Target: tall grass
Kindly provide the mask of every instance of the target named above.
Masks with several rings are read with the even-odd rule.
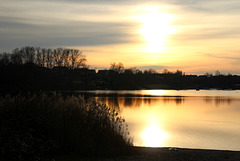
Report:
[[[75,153],[86,156],[91,155],[115,155],[128,153],[132,144],[124,118],[120,117],[116,112],[105,105],[91,99],[86,101],[82,96],[63,96],[55,93],[51,94],[41,93],[42,94],[9,96],[0,97],[0,160],[41,160],[42,156],[57,154]]]

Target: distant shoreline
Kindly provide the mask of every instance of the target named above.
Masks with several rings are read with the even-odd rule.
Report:
[[[200,75],[188,75],[172,73],[166,74],[152,73],[154,74],[144,73],[135,74],[133,73],[119,73],[113,70],[104,70],[98,71],[85,68],[73,69],[65,67],[55,67],[51,68],[41,67],[33,63],[27,63],[22,65],[9,63],[8,65],[0,64],[0,74],[2,79],[0,81],[1,85],[0,89],[1,93],[15,93],[33,91],[60,91],[73,90],[71,91],[80,90],[138,90],[163,89],[182,90],[186,89],[200,91],[198,90],[216,89],[227,90],[232,89],[230,90],[240,89],[240,76],[236,75],[218,75],[214,76]]]

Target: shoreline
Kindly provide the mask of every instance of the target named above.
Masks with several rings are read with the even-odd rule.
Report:
[[[155,147],[139,146],[134,146],[134,148],[139,149],[160,149],[171,150],[169,151],[174,150],[172,151],[177,150],[192,150],[207,151],[229,151],[236,152],[240,152],[240,148],[239,150],[219,149],[209,149],[195,148],[191,148],[175,147]]]
[[[127,156],[107,157],[86,157],[75,155],[69,155],[55,156],[54,160],[57,161],[91,161],[95,160],[108,161],[239,161],[240,159],[240,151],[224,150],[201,149],[182,148],[172,147],[160,147],[154,148],[156,147],[134,147],[134,149],[139,153]]]

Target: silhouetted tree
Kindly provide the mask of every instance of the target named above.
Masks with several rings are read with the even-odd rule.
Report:
[[[212,74],[207,72],[203,74],[205,75],[203,76],[212,77]]]
[[[6,65],[10,63],[10,54],[8,53],[3,52],[5,53],[1,54],[0,55],[0,62],[2,65]]]
[[[20,52],[19,48],[17,48],[13,50],[11,56],[11,62],[14,64],[19,64],[19,65],[23,64],[23,57],[22,52]]]
[[[69,56],[69,60],[71,65],[69,66],[73,69],[74,68],[86,67],[86,58],[84,54],[83,56],[83,53],[78,50],[71,49],[70,52]]]
[[[53,51],[50,49],[46,49],[48,50],[44,49],[44,53],[46,54],[46,60],[47,68],[52,68],[54,65],[53,61],[54,63],[53,58],[54,60]]]
[[[215,72],[215,76],[219,76],[222,75],[220,71],[218,70],[216,71]]]
[[[69,67],[69,59],[70,49],[63,49],[62,58],[64,68],[65,67]]]
[[[152,69],[146,69],[145,71],[144,69],[144,74],[156,74],[157,73],[156,70]]]
[[[135,67],[133,67],[125,69],[124,73],[127,74],[142,74],[142,71],[141,71]]]
[[[53,53],[53,57],[55,65],[53,66],[58,66],[58,67],[62,66],[63,62],[63,51],[64,53],[63,48],[56,48],[58,49],[54,49]]]
[[[34,47],[26,46],[27,47],[23,47],[21,50],[23,55],[24,61],[25,59],[24,63],[34,63],[35,59],[35,51]]]
[[[186,74],[181,71],[181,70],[177,70],[175,73],[175,75],[177,75],[182,76]]]
[[[41,52],[40,47],[37,47],[35,48],[36,52],[36,65],[43,67],[45,66],[43,65],[44,63],[42,65],[42,56]]]
[[[163,74],[172,74],[169,70],[165,69],[164,69],[162,73]]]
[[[119,62],[117,65],[114,61],[114,63],[110,64],[110,70],[113,70],[118,72],[119,73],[123,73],[124,71],[124,67],[123,63]]]
[[[14,49],[11,53],[1,53],[0,56],[0,62],[2,65],[6,65],[10,63],[10,62],[14,64],[34,64],[41,67],[53,68],[54,66],[72,68],[70,69],[79,68],[88,68],[87,64],[86,66],[86,61],[87,61],[86,57],[83,53],[78,50],[74,49],[67,49],[61,48],[53,49],[48,49],[37,47],[33,48],[35,47],[25,46],[27,47],[22,47],[21,50],[18,48]]]

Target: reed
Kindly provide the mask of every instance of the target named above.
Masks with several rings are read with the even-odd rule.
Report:
[[[92,99],[86,100],[81,96],[62,96],[61,94],[53,93],[51,94],[41,93],[39,94],[33,94],[12,96],[8,95],[0,97],[0,150],[1,160],[39,160],[43,157],[50,155],[73,153],[86,156],[109,156],[129,153],[132,146],[132,142],[128,132],[127,125],[124,118],[120,117],[117,112],[102,104]]]

